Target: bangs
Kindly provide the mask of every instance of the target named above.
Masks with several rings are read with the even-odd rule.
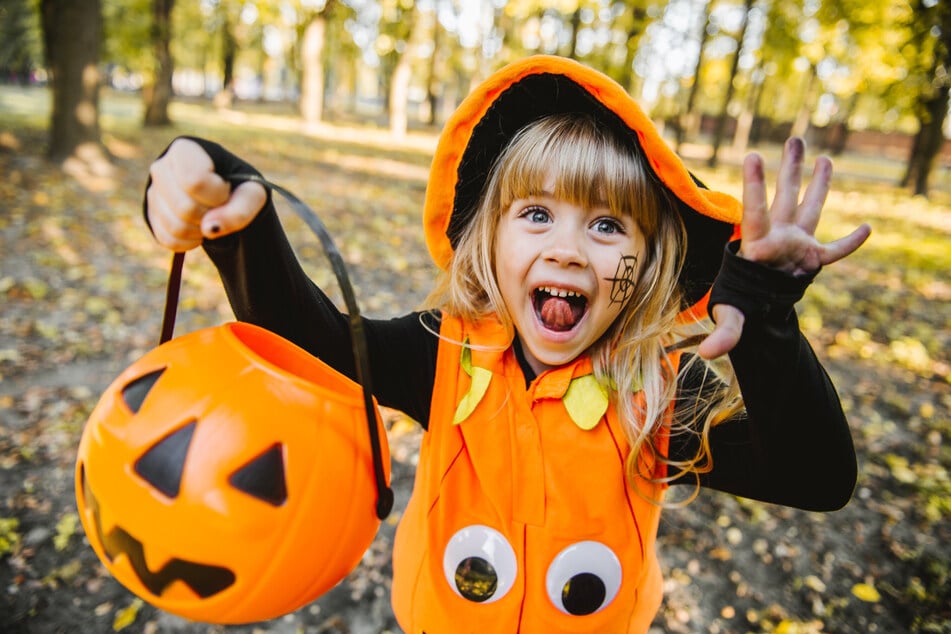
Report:
[[[584,208],[607,207],[614,216],[630,215],[642,223],[650,213],[648,177],[636,156],[640,152],[633,142],[626,143],[601,126],[591,117],[576,114],[550,116],[527,126],[514,139],[500,158],[498,180],[499,209],[506,209],[516,200],[546,194]],[[554,191],[545,190],[553,177]]]

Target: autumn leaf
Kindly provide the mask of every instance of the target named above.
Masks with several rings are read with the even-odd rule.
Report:
[[[774,634],[821,634],[824,624],[820,621],[801,622],[784,619],[775,627]]]
[[[857,583],[852,588],[852,594],[864,602],[872,603],[876,603],[881,600],[881,596],[877,589],[873,585],[866,583]]]
[[[65,550],[69,543],[70,538],[74,534],[79,523],[79,516],[75,513],[65,513],[56,526],[56,534],[53,539],[55,550],[60,551]]]
[[[827,588],[825,583],[820,579],[814,575],[809,575],[803,579],[803,585],[819,593],[825,593]]]
[[[122,630],[134,623],[140,610],[145,603],[139,598],[133,600],[131,604],[125,608],[117,612],[113,621],[113,630],[117,632]]]
[[[20,543],[21,538],[18,532],[19,522],[18,518],[0,518],[0,556],[14,551]]]

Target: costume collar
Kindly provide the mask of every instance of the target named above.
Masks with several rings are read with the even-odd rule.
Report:
[[[513,352],[525,377],[526,389],[533,401],[545,399],[561,399],[569,417],[580,429],[589,430],[596,426],[608,409],[609,399],[607,391],[594,376],[593,367],[590,357],[582,356],[565,365],[548,370],[537,376],[529,365],[517,336],[511,344]],[[458,403],[453,422],[457,425],[468,419],[485,395],[492,380],[503,380],[486,367],[482,367],[473,361],[473,351],[467,339],[460,356],[460,364],[463,371],[471,377],[470,387]]]

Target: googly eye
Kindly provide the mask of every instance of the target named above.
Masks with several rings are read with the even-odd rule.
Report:
[[[446,546],[443,562],[444,574],[450,586],[463,598],[478,603],[489,603],[499,600],[511,589],[517,575],[517,567],[514,550],[502,534],[496,530],[484,525],[471,525],[457,531]]]
[[[621,566],[618,557],[604,544],[593,541],[586,541],[573,544],[562,550],[555,558],[549,567],[546,578],[546,586],[549,597],[555,607],[564,613],[577,616],[592,614],[607,606],[617,594],[621,583]]]

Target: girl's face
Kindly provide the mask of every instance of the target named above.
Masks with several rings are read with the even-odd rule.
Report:
[[[554,181],[549,177],[541,194],[515,200],[498,220],[495,254],[496,277],[503,301],[512,318],[528,362],[537,373],[570,362],[596,342],[619,315],[634,289],[639,255],[645,252],[645,239],[631,215],[616,216],[605,206],[584,208],[553,197]]]

